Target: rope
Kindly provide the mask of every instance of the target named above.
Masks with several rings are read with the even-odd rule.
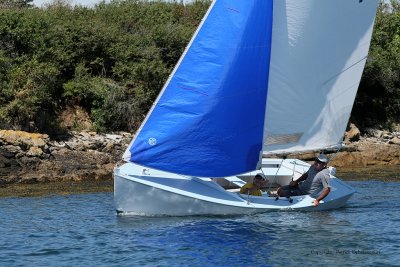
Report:
[[[293,170],[292,175],[292,179],[291,179],[293,182],[295,170],[296,169],[296,165],[297,161],[295,160],[294,159]]]
[[[284,160],[284,158],[282,158],[281,162],[276,172],[272,181],[269,186],[267,191],[270,191],[272,184],[275,183],[277,175],[277,174],[279,171],[281,167]],[[262,169],[261,170],[262,172]]]

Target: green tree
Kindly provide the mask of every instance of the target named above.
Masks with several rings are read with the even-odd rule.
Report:
[[[396,0],[390,2],[382,1],[379,4],[369,55],[353,110],[353,119],[362,127],[378,126],[382,128],[391,128],[392,124],[400,122],[400,1]]]
[[[96,129],[102,131],[125,130],[134,130],[141,122],[179,58],[209,5],[210,1],[204,0],[185,5],[181,2],[127,0],[123,1],[102,2],[94,7],[70,6],[67,1],[56,1],[44,8],[21,8],[16,6],[12,8],[0,10],[0,126],[4,128],[12,128],[38,130],[46,132],[55,128],[57,114],[66,107],[78,105],[86,110],[90,116]]]

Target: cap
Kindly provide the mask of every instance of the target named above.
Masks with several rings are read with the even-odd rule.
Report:
[[[266,180],[266,176],[262,173],[258,173],[254,176],[257,177],[258,176],[262,178],[262,180]]]
[[[321,153],[322,154],[318,154],[320,155],[315,159],[317,160],[324,163],[328,163],[329,160],[326,155],[325,155]]]

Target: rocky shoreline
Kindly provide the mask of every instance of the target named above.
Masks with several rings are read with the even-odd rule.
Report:
[[[47,134],[28,133],[22,131],[0,130],[0,185],[20,183],[35,183],[59,181],[72,181],[105,180],[112,178],[112,172],[115,165],[121,158],[121,156],[133,136],[129,133],[109,134],[99,134],[92,132],[73,132],[68,136],[61,136],[56,140],[51,140]]]
[[[82,181],[111,180],[113,169],[116,163],[121,160],[121,156],[132,138],[131,134],[127,133],[107,134],[98,134],[94,132],[73,132],[67,136],[62,136],[54,140],[45,134],[30,133],[21,131],[0,130],[0,186],[6,186],[12,184],[29,184],[62,181]],[[354,167],[378,165],[400,165],[400,132],[391,133],[375,130],[371,130],[363,136],[354,126],[346,134],[345,146],[342,151],[334,155],[331,165],[338,167]],[[289,155],[305,160],[313,160],[316,154]]]
[[[331,159],[329,165],[337,167],[343,167],[347,168],[354,167],[380,166],[393,165],[400,165],[400,133],[397,129],[393,132],[384,131],[373,129],[365,129],[363,136],[360,131],[354,124],[350,124],[349,128],[345,135],[344,146],[339,153],[332,152],[328,155]],[[309,153],[311,154],[289,155],[293,158],[298,158],[307,161],[313,161],[315,157],[315,153]]]

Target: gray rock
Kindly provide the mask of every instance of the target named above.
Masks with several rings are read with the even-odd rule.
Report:
[[[391,144],[400,145],[400,138],[396,137],[392,138],[391,141],[390,139],[388,143]]]

